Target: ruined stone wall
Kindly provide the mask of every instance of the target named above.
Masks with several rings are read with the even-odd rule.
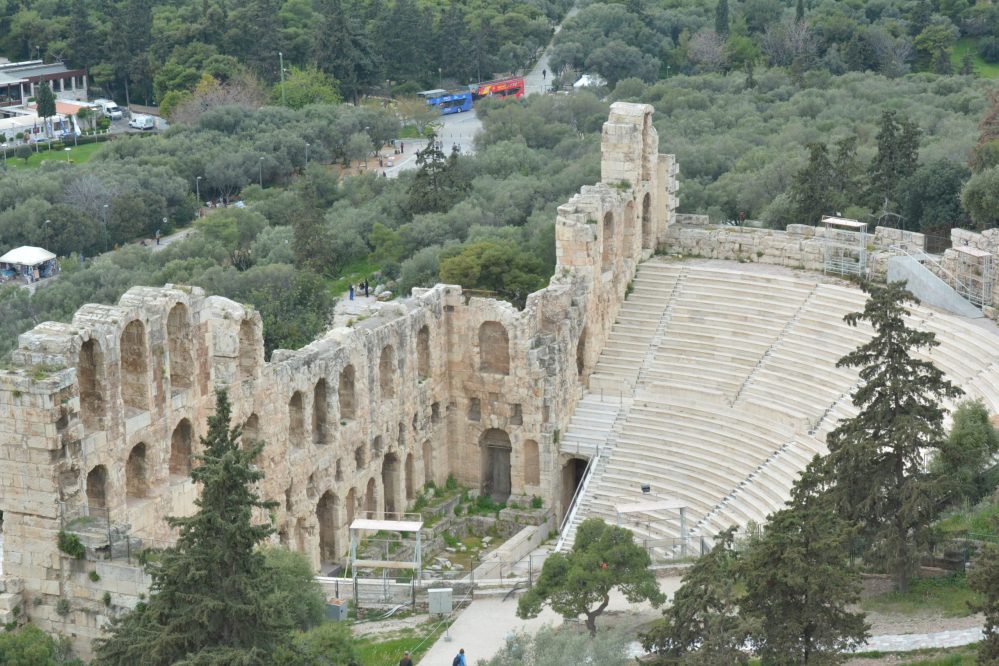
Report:
[[[467,296],[457,285],[420,289],[372,317],[332,331],[300,350],[276,350],[265,363],[260,317],[252,308],[187,287],[133,288],[114,306],[87,305],[68,324],[46,323],[21,336],[11,369],[0,371],[0,501],[5,549],[0,615],[18,603],[42,628],[71,635],[82,650],[113,613],[132,606],[149,583],[140,570],[115,559],[114,534],[125,534],[129,549],[170,543],[173,538],[164,518],[193,512],[197,490],[190,478],[191,456],[198,454],[217,387],[228,387],[235,425],[242,425],[245,440],[263,440],[261,494],[278,502],[275,540],[308,556],[320,572],[343,560],[350,522],[356,517],[400,514],[426,481],[444,482],[449,475],[500,498],[526,499],[537,494],[559,511],[561,467],[557,444],[612,326],[638,262],[664,240],[677,208],[677,167],[673,156],[660,155],[649,105],[616,103],[603,132],[602,183],[585,187],[558,211],[556,222],[557,269],[548,287],[529,296],[523,312],[502,301]],[[73,560],[56,549],[57,533],[64,527],[80,534],[88,548],[85,559]]]
[[[691,256],[747,262],[756,262],[815,271],[823,271],[825,254],[825,228],[808,225],[792,224],[785,231],[744,227],[711,227],[702,216],[681,216],[681,221],[693,223],[671,225],[660,248],[665,252]],[[878,226],[868,237],[869,265],[875,274],[881,275],[885,273],[889,247],[903,247],[908,251],[919,252],[925,248],[925,238],[923,234]]]

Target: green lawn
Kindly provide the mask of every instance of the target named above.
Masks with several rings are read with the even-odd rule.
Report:
[[[353,283],[356,285],[361,282],[366,278],[370,279],[373,273],[380,270],[380,266],[366,259],[359,259],[345,266],[341,272],[341,276],[330,283],[329,287],[332,294],[339,297],[348,291],[349,284]],[[375,284],[371,282],[370,286],[373,291]]]
[[[445,625],[436,623],[422,625],[416,629],[407,629],[394,633],[391,637],[379,636],[358,638],[355,644],[360,662],[366,666],[397,666],[405,651],[411,651],[414,663],[419,663],[421,658],[444,632]],[[434,626],[433,635],[427,637]]]
[[[862,601],[862,608],[867,611],[907,615],[921,614],[928,611],[938,613],[946,617],[963,617],[973,614],[967,602],[978,600],[978,595],[968,588],[963,573],[942,577],[913,579],[906,595],[892,592],[867,598]]]
[[[31,155],[26,161],[13,156],[13,151],[8,149],[7,165],[8,169],[27,169],[36,168],[45,160],[71,161],[76,164],[87,162],[102,147],[103,143],[90,143],[75,147],[71,147],[67,150],[45,150]]]
[[[974,60],[974,69],[977,76],[984,78],[994,78],[999,77],[999,64],[990,64],[985,62],[978,54],[978,39],[969,37],[958,40],[953,49],[951,57],[952,64],[955,72],[959,72],[961,68],[963,59],[966,54],[970,52],[973,56]]]
[[[884,658],[886,663],[898,664],[900,666],[972,666],[976,665],[977,643],[965,646],[952,648],[924,649],[905,652],[862,652],[852,656],[859,658]]]

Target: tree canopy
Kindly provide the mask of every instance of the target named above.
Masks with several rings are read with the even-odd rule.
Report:
[[[586,626],[593,637],[597,634],[596,620],[607,607],[611,590],[617,588],[632,603],[647,600],[657,606],[666,601],[650,568],[651,561],[647,552],[634,542],[634,534],[625,528],[609,525],[598,518],[588,518],[578,526],[573,547],[568,554],[554,553],[547,558],[537,581],[518,601],[517,616],[523,618],[536,617],[546,604],[564,617],[572,619],[584,614]]]

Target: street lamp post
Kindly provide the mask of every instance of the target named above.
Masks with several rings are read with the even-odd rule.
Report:
[[[286,101],[284,82],[283,52],[279,52],[280,81],[281,86],[282,104],[283,106],[287,106]]]
[[[196,176],[196,197],[198,202],[198,206],[199,210],[201,209],[200,186],[200,181],[202,178],[202,176]]]
[[[43,222],[43,229],[46,246],[50,245],[49,240],[49,230],[46,228],[51,224],[51,220],[47,219]]]
[[[439,69],[439,78],[440,88],[444,89],[443,88],[442,72],[442,68],[440,66]]]
[[[265,158],[261,156],[258,161],[258,175],[259,185],[262,189],[262,164],[264,159]]]
[[[108,215],[109,205],[104,203],[102,211],[103,235],[104,236],[105,252],[109,251],[108,250],[108,234],[107,227],[108,221],[107,219]]]
[[[309,160],[309,149],[310,145],[307,141],[305,144],[305,162],[306,166],[308,166]]]
[[[666,65],[666,79],[670,78],[669,77],[669,73],[671,68],[670,65]]]

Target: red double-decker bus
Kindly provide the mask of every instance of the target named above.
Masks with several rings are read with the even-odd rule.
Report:
[[[470,85],[469,87],[475,99],[489,96],[496,97],[509,97],[520,98],[524,95],[525,87],[524,77],[520,77],[509,77]]]

